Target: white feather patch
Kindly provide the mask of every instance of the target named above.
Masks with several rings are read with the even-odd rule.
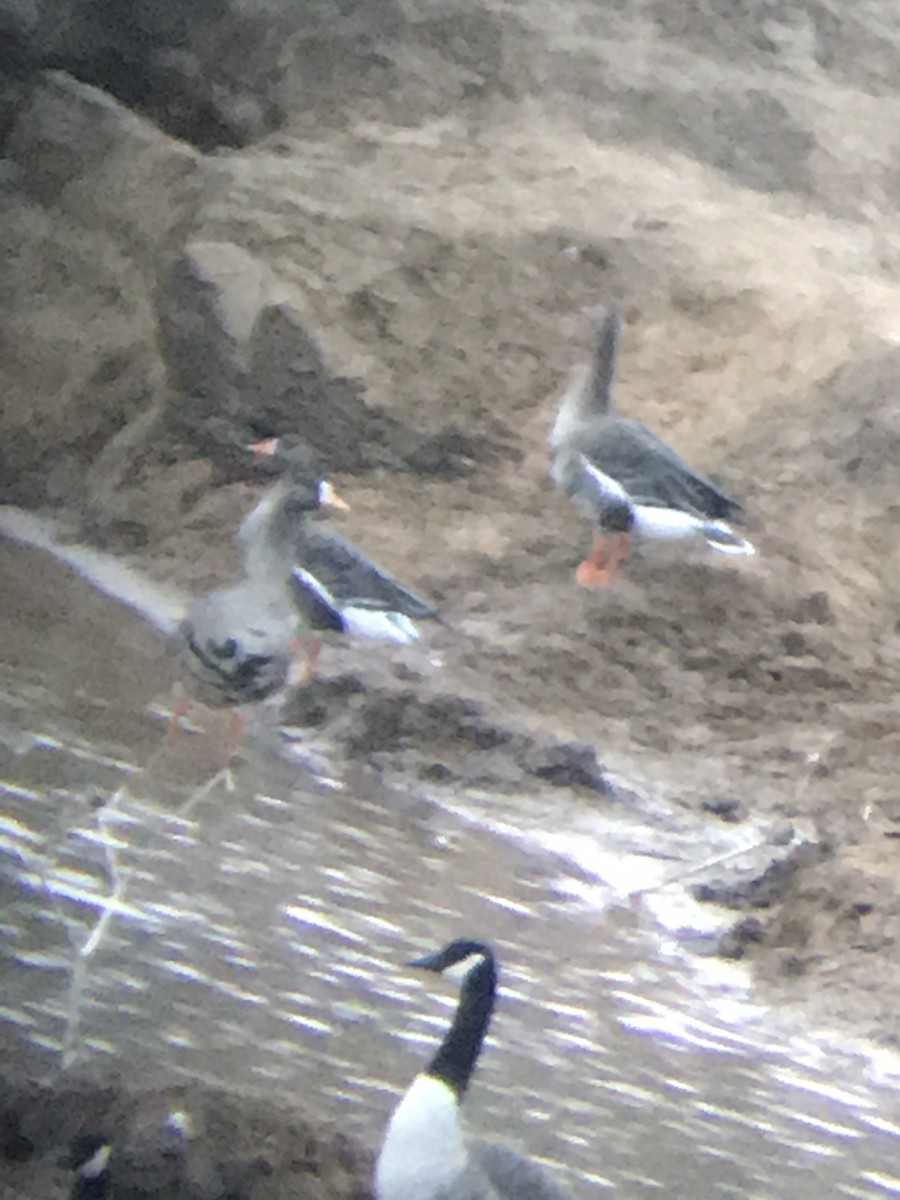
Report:
[[[337,609],[337,604],[331,592],[321,582],[316,576],[301,566],[295,566],[292,570],[292,575],[302,586],[322,603],[331,609]]]
[[[474,953],[444,969],[442,973],[443,976],[458,984],[462,983],[471,971],[480,965],[485,961],[485,956],[480,953]]]
[[[418,641],[420,637],[416,625],[402,613],[351,605],[341,609],[341,615],[345,622],[346,632],[349,636],[376,640],[385,640],[403,644],[408,644]]]
[[[721,521],[711,521],[706,523],[704,531],[707,542],[711,549],[724,554],[734,556],[750,556],[756,553],[755,547],[748,541],[738,535],[730,525]]]
[[[635,521],[634,530],[642,536],[653,540],[681,540],[697,537],[703,537],[706,524],[705,520],[694,515],[680,510],[644,505],[634,505]]]
[[[427,1200],[449,1188],[466,1166],[467,1154],[459,1122],[458,1105],[453,1091],[440,1080],[421,1073],[413,1082],[392,1115],[384,1137],[375,1170],[375,1190],[378,1200]]]

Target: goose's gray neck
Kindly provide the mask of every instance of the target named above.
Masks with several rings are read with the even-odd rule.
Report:
[[[621,320],[615,309],[605,309],[596,310],[591,314],[596,326],[595,342],[585,381],[578,400],[583,415],[603,415],[611,412],[611,395],[616,363]]]

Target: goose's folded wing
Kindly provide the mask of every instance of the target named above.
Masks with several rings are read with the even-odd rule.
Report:
[[[300,566],[293,568],[290,577],[292,597],[304,623],[314,630],[345,633],[345,622],[341,611],[334,597],[316,576],[304,568]]]
[[[351,602],[366,602],[376,604],[414,619],[436,618],[438,614],[436,608],[376,564],[354,545],[334,532],[310,531],[298,553],[302,565],[324,585],[340,606]]]
[[[595,466],[618,481],[636,503],[664,505],[716,519],[734,520],[741,518],[740,506],[718,488],[714,482],[685,463],[679,454],[638,421],[616,419],[596,426],[578,447]]]

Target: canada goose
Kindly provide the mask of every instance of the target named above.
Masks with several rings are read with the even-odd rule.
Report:
[[[465,1139],[459,1120],[460,1105],[476,1065],[493,1011],[497,979],[495,956],[488,944],[469,939],[456,939],[437,952],[413,960],[409,965],[449,976],[461,984],[459,1000],[453,1022],[425,1072],[415,1078],[391,1116],[376,1163],[375,1189],[378,1200],[565,1200],[566,1194],[540,1165],[504,1147],[486,1141]]]
[[[658,540],[704,539],[713,550],[732,555],[754,554],[754,548],[726,523],[741,518],[741,508],[705,476],[691,469],[680,456],[640,422],[615,416],[611,410],[611,395],[621,321],[615,309],[598,307],[589,312],[597,331],[591,361],[581,370],[565,393],[550,435],[551,478],[583,514],[601,527],[590,552],[576,572],[576,580],[587,587],[608,584],[618,579],[632,532]]]

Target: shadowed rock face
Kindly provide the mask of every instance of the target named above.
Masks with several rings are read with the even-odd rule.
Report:
[[[605,793],[609,762],[623,779],[666,780],[692,808],[725,794],[736,811],[812,819],[835,853],[786,875],[739,945],[781,989],[780,950],[789,946],[791,989],[845,1017],[872,992],[853,945],[889,945],[897,918],[879,898],[900,813],[894,781],[900,558],[895,530],[896,350],[900,257],[894,238],[900,43],[874,6],[655,3],[471,5],[211,0],[192,5],[0,0],[0,259],[0,465],[4,500],[56,509],[96,542],[141,553],[149,568],[200,589],[228,578],[231,531],[258,493],[241,444],[253,436],[299,431],[328,471],[349,476],[350,534],[387,567],[439,602],[455,635],[446,653],[448,695],[520,717],[552,738],[542,759],[490,718],[374,692],[346,731],[350,753],[443,778],[575,785],[590,804]],[[744,566],[638,552],[620,593],[586,596],[570,578],[593,533],[549,489],[545,442],[559,390],[584,351],[583,307],[614,300],[625,318],[615,400],[743,502],[760,556]],[[864,910],[843,923],[821,919],[832,891],[864,878]],[[452,743],[413,763],[421,730],[447,729]],[[731,901],[752,908],[754,898],[726,880]]]

